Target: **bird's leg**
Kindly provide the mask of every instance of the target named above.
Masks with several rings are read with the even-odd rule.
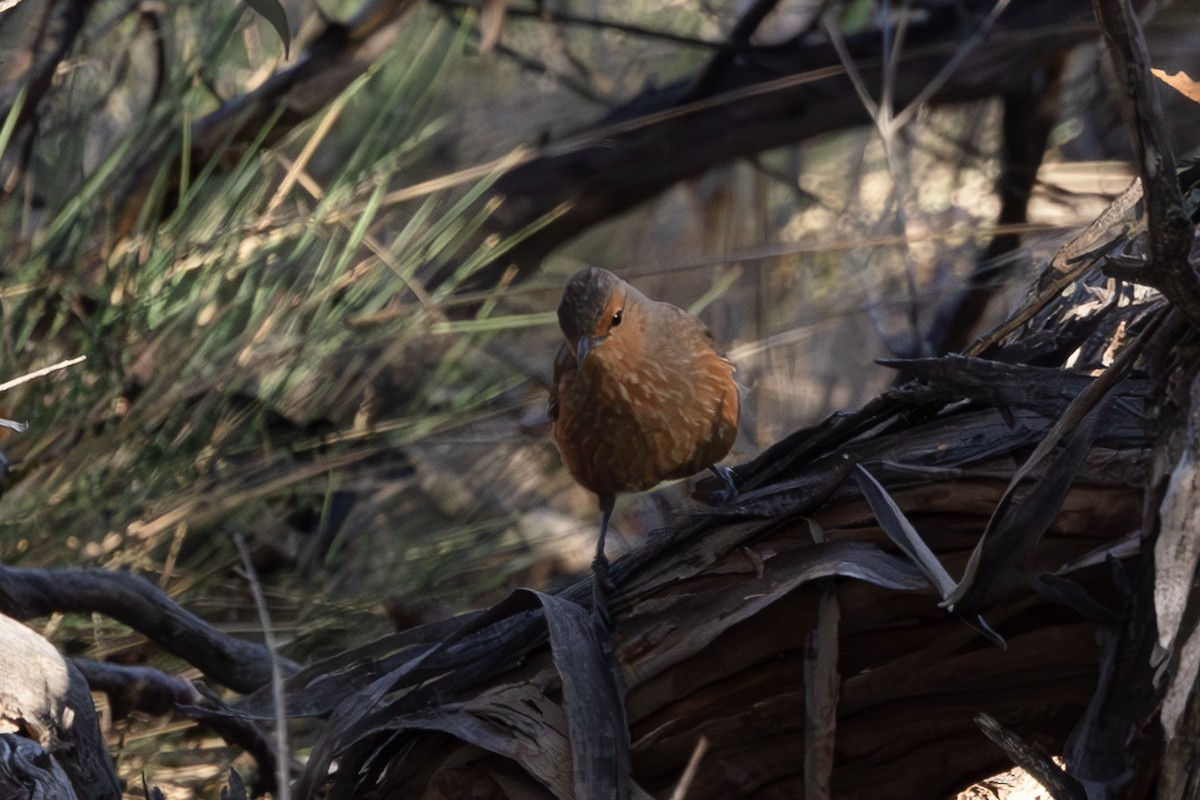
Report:
[[[734,475],[733,470],[726,466],[714,464],[708,468],[725,487],[721,490],[713,493],[719,505],[725,505],[739,495],[734,480]]]
[[[612,627],[612,621],[607,608],[607,597],[614,588],[609,575],[609,563],[604,551],[606,534],[612,515],[615,498],[601,498],[601,506],[602,516],[599,536],[595,555],[592,566],[593,576],[593,610],[606,629]]]

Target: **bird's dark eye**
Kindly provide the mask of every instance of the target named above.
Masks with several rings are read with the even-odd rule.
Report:
[[[620,325],[622,321],[622,314],[623,310],[619,309],[613,315],[610,327],[614,328]]]

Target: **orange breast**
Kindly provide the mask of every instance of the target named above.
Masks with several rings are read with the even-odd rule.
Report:
[[[729,452],[737,432],[738,398],[732,365],[709,347],[683,357],[626,359],[617,350],[602,353],[603,347],[590,355],[582,371],[573,366],[559,374],[557,388],[558,411],[552,430],[565,464],[579,483],[604,498],[625,491],[644,491],[664,480],[689,476],[719,461]]]

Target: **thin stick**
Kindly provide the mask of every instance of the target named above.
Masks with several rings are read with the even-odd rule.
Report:
[[[86,360],[86,355],[59,362],[11,380],[0,385],[0,392],[3,392],[22,384],[74,365]]]
[[[970,38],[961,44],[943,67],[907,105],[894,117],[893,124],[898,128],[903,128],[920,109],[954,74],[968,55],[978,46],[986,40],[999,17],[1009,5],[1009,0],[997,0],[990,13],[975,30]]]
[[[262,629],[265,646],[269,654],[270,661],[272,700],[275,718],[276,748],[278,755],[277,766],[278,800],[290,800],[289,768],[290,754],[286,722],[283,683],[277,652],[277,647],[265,598],[243,538],[240,534],[234,534],[234,541],[240,555],[247,582],[251,590]]]
[[[671,796],[671,800],[683,800],[696,776],[699,764],[709,745],[707,737],[701,736],[680,779],[679,783]]]

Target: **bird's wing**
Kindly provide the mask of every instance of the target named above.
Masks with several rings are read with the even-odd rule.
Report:
[[[569,371],[573,371],[576,367],[575,357],[568,345],[564,343],[560,348],[555,359],[547,411],[549,419],[553,421],[557,420],[559,412],[558,397],[559,386],[563,375]]]
[[[707,325],[698,318],[671,303],[661,302],[656,304],[662,308],[655,318],[660,324],[664,325],[667,332],[663,336],[662,341],[674,343],[697,341],[705,342],[720,356],[715,339]]]

